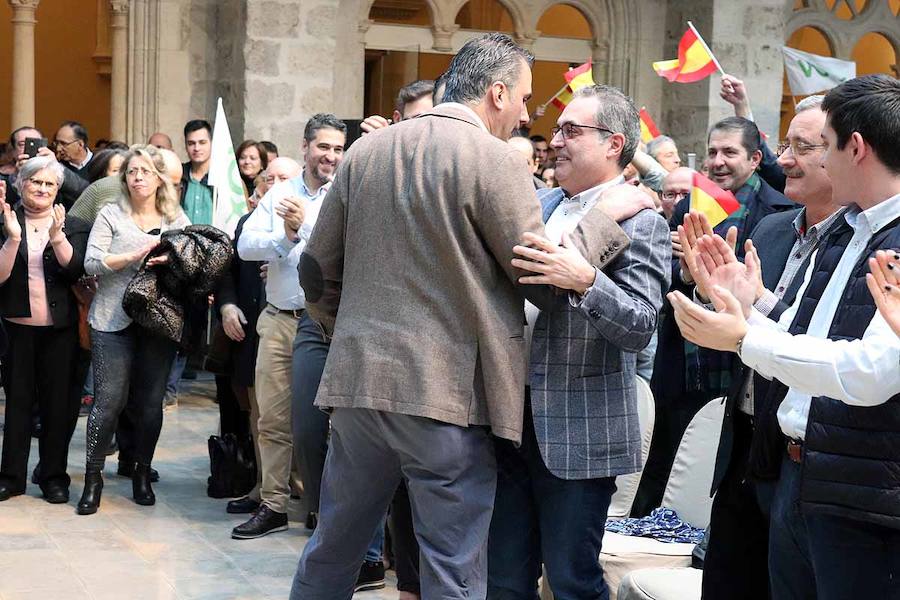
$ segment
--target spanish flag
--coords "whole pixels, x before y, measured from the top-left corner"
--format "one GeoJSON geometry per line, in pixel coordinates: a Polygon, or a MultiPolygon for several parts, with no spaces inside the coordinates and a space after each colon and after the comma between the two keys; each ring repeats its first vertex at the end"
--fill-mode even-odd
{"type": "Polygon", "coordinates": [[[564,73],[564,77],[568,83],[568,87],[573,93],[584,87],[595,85],[592,75],[592,63],[589,61],[576,68],[571,69],[564,73]]]}
{"type": "Polygon", "coordinates": [[[715,227],[740,208],[740,203],[730,191],[722,190],[712,181],[700,173],[696,171],[693,176],[690,205],[690,209],[700,212],[706,215],[711,227],[715,227]]]}
{"type": "Polygon", "coordinates": [[[589,61],[576,68],[569,69],[563,75],[567,83],[553,96],[549,102],[555,106],[561,111],[572,101],[575,92],[584,87],[594,85],[592,74],[592,63],[589,61]]]}
{"type": "Polygon", "coordinates": [[[692,24],[688,22],[689,27],[680,40],[677,59],[654,62],[653,67],[657,74],[671,82],[688,83],[699,81],[705,78],[714,72],[721,69],[711,51],[692,24]]]}
{"type": "Polygon", "coordinates": [[[639,112],[641,135],[641,142],[648,143],[661,134],[655,123],[647,111],[645,107],[641,107],[639,112]]]}

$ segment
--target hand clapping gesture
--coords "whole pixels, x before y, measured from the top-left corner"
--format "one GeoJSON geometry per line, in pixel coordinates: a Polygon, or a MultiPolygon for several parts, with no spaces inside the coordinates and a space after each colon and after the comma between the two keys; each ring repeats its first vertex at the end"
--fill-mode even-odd
{"type": "Polygon", "coordinates": [[[50,229],[49,227],[50,241],[51,243],[64,241],[65,237],[64,228],[66,211],[63,205],[59,204],[54,204],[51,210],[51,215],[52,219],[50,229]]]}
{"type": "Polygon", "coordinates": [[[0,211],[2,211],[4,222],[4,232],[7,238],[17,241],[20,241],[22,236],[22,230],[16,214],[12,210],[11,206],[4,199],[0,201],[0,211]]]}
{"type": "Polygon", "coordinates": [[[875,257],[869,259],[870,273],[866,275],[867,284],[878,309],[895,334],[900,336],[900,271],[900,254],[894,251],[883,251],[879,250],[875,257]]]}

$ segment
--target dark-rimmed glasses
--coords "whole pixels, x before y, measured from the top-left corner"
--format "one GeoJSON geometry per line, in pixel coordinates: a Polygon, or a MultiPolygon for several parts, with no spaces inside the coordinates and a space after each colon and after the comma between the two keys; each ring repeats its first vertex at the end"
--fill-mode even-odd
{"type": "Polygon", "coordinates": [[[564,140],[571,139],[582,135],[584,129],[591,129],[611,134],[615,133],[607,128],[573,123],[566,123],[561,126],[556,126],[551,129],[551,139],[556,137],[557,134],[561,133],[564,140]]]}

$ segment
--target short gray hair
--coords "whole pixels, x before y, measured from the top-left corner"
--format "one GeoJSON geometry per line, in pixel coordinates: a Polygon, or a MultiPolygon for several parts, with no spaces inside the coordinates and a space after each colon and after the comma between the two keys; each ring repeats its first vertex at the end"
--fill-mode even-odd
{"type": "Polygon", "coordinates": [[[655,159],[660,147],[666,143],[671,143],[677,147],[677,145],[671,137],[663,135],[659,135],[647,143],[647,153],[655,159]]]}
{"type": "Polygon", "coordinates": [[[598,102],[598,108],[595,117],[596,125],[624,135],[625,141],[622,151],[618,161],[618,166],[623,169],[631,162],[638,147],[640,139],[639,113],[632,99],[617,88],[601,84],[583,87],[574,94],[574,98],[596,98],[598,102]]]}
{"type": "Polygon", "coordinates": [[[25,194],[25,185],[27,181],[37,173],[48,168],[56,177],[58,186],[57,190],[62,186],[65,176],[64,167],[52,156],[36,156],[26,161],[19,170],[16,179],[15,186],[20,196],[24,198],[25,194]]]}
{"type": "Polygon", "coordinates": [[[799,113],[816,108],[822,109],[821,107],[825,97],[824,95],[812,95],[805,98],[795,105],[795,113],[799,113]]]}
{"type": "Polygon", "coordinates": [[[464,45],[452,60],[446,73],[442,75],[440,83],[445,85],[442,102],[479,103],[493,82],[500,81],[512,90],[518,82],[521,61],[525,61],[530,68],[533,64],[534,58],[532,54],[516,44],[510,36],[500,33],[491,33],[471,40],[464,45]]]}

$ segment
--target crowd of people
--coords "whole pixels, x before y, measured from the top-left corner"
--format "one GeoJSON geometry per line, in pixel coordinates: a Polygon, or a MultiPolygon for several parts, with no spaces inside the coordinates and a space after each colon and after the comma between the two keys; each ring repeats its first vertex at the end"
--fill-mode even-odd
{"type": "Polygon", "coordinates": [[[888,76],[863,76],[801,101],[776,154],[753,121],[748,91],[736,76],[721,76],[721,97],[736,113],[711,126],[700,170],[739,204],[715,226],[691,202],[695,171],[682,165],[677,141],[665,135],[641,144],[638,112],[632,99],[614,87],[599,84],[577,90],[548,137],[530,134],[531,55],[502,33],[468,41],[437,81],[415,81],[400,90],[394,115],[365,118],[360,139],[348,140],[346,123],[329,113],[309,118],[294,161],[267,141],[245,140],[234,150],[248,205],[232,239],[213,227],[213,190],[208,181],[212,128],[205,119],[190,120],[182,130],[187,162],[181,164],[166,133],[154,133],[145,144],[95,143],[78,121],[64,121],[49,144],[34,126],[13,130],[0,167],[0,287],[5,405],[0,502],[25,493],[31,433],[38,428],[40,461],[30,476],[48,503],[69,502],[68,448],[81,411],[87,413],[84,485],[75,511],[83,516],[101,511],[105,457],[118,451],[117,475],[131,477],[136,504],[155,504],[153,457],[164,419],[190,358],[215,350],[202,340],[222,339],[227,356],[214,371],[221,435],[231,435],[253,447],[257,484],[226,503],[226,512],[248,516],[230,535],[240,541],[287,530],[289,498],[302,493],[310,539],[297,566],[291,598],[332,600],[384,586],[386,562],[396,569],[400,598],[535,598],[542,573],[557,600],[609,597],[599,557],[617,475],[643,472],[631,514],[643,518],[660,505],[678,444],[692,418],[708,403],[721,398],[726,406],[711,492],[714,496],[703,564],[703,598],[900,598],[900,511],[897,507],[900,418],[900,151],[900,82],[888,76]],[[636,378],[650,382],[656,411],[650,455],[642,461],[636,378]]]}

